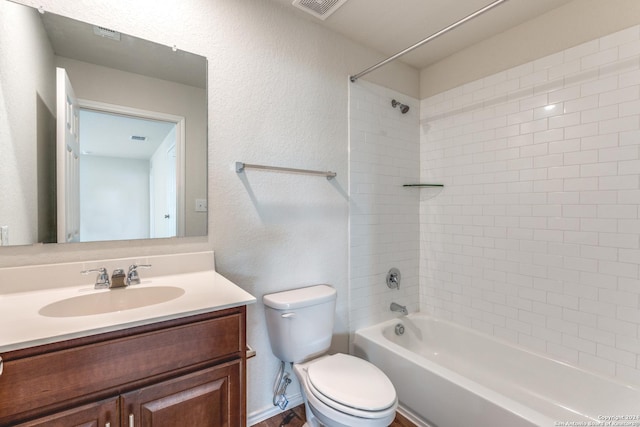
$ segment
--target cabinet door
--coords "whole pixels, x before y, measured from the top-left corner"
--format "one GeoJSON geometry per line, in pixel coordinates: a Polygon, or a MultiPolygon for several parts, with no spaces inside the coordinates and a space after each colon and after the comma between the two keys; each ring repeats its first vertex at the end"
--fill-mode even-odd
{"type": "Polygon", "coordinates": [[[120,427],[120,420],[117,410],[118,398],[115,397],[110,399],[82,406],[48,416],[40,418],[24,423],[15,425],[15,427],[120,427]]]}
{"type": "Polygon", "coordinates": [[[137,390],[121,396],[122,425],[130,427],[173,427],[178,426],[201,427],[235,427],[240,425],[241,396],[240,377],[241,361],[236,361],[199,371],[137,390]]]}

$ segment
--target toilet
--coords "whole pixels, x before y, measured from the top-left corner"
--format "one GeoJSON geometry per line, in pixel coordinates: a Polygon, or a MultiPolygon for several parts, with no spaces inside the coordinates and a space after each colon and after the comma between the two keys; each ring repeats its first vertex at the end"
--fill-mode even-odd
{"type": "Polygon", "coordinates": [[[326,285],[316,285],[263,296],[269,337],[273,353],[282,361],[292,363],[294,372],[300,383],[304,400],[308,427],[376,427],[389,426],[394,419],[397,406],[396,392],[391,382],[381,370],[369,362],[351,355],[339,353],[331,355],[327,354],[332,339],[334,314],[337,294],[333,287],[326,285]]]}

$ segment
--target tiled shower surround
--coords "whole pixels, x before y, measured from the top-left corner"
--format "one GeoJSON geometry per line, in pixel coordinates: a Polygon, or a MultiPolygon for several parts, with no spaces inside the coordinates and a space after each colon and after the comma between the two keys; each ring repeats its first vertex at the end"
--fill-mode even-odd
{"type": "Polygon", "coordinates": [[[364,81],[349,84],[350,113],[350,145],[349,150],[350,172],[350,331],[395,317],[398,313],[391,313],[389,307],[392,301],[407,306],[410,312],[419,309],[419,208],[418,204],[419,190],[402,188],[403,184],[419,181],[420,157],[419,144],[418,101],[396,92],[364,81]],[[391,266],[401,270],[401,285],[399,290],[387,288],[386,275],[391,266]],[[410,106],[410,110],[405,114],[391,105],[392,98],[410,106]]]}
{"type": "Polygon", "coordinates": [[[640,32],[639,25],[421,100],[420,118],[420,172],[422,181],[444,183],[443,191],[420,190],[420,309],[582,367],[640,385],[640,32]]]}

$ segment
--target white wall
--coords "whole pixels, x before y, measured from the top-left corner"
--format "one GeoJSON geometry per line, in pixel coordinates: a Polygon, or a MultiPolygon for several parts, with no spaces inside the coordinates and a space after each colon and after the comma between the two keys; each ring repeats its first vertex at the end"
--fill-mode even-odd
{"type": "Polygon", "coordinates": [[[80,162],[80,237],[81,241],[100,241],[148,238],[150,230],[149,193],[149,161],[145,159],[133,159],[83,155],[80,162]]]}
{"type": "Polygon", "coordinates": [[[46,35],[43,31],[37,11],[29,10],[4,0],[0,5],[0,32],[4,34],[15,33],[15,38],[0,37],[0,67],[3,83],[0,87],[0,226],[9,226],[9,245],[29,244],[37,240],[37,175],[36,170],[37,106],[39,97],[51,111],[55,111],[55,75],[46,71],[53,68],[53,53],[46,35]],[[14,126],[16,124],[34,123],[30,126],[14,126]],[[6,58],[19,58],[10,63],[6,58]],[[29,80],[25,81],[24,76],[30,76],[29,80]]]}
{"type": "Polygon", "coordinates": [[[636,26],[524,64],[424,99],[421,103],[421,179],[446,184],[442,193],[421,203],[421,309],[580,366],[633,383],[640,384],[640,57],[640,26],[636,26]]]}
{"type": "Polygon", "coordinates": [[[413,188],[402,188],[403,184],[417,183],[419,179],[419,102],[415,99],[375,84],[360,80],[349,86],[350,162],[350,228],[350,321],[351,331],[399,316],[388,309],[392,301],[406,306],[411,313],[419,309],[419,199],[421,190],[413,188]],[[392,266],[401,270],[401,290],[389,289],[386,284],[386,274],[392,266]],[[403,114],[390,104],[393,99],[410,106],[409,113],[403,114]]]}

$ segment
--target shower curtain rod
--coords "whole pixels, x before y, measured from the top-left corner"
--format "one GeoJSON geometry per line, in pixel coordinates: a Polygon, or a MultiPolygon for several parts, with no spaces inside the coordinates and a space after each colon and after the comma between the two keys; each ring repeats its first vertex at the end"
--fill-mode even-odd
{"type": "Polygon", "coordinates": [[[463,18],[456,22],[433,34],[415,44],[392,56],[372,66],[357,74],[350,76],[350,81],[354,82],[361,77],[412,51],[413,50],[444,34],[466,22],[476,17],[508,0],[497,0],[492,3],[463,18]]]}

